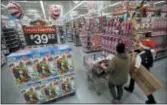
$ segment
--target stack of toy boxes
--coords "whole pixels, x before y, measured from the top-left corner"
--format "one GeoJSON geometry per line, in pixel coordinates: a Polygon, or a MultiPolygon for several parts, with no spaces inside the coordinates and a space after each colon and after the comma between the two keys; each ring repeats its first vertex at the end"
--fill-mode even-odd
{"type": "Polygon", "coordinates": [[[18,52],[10,54],[7,58],[8,58],[8,62],[9,68],[13,75],[17,85],[18,85],[27,103],[42,103],[71,93],[75,92],[74,75],[74,69],[71,51],[72,53],[72,48],[66,45],[59,45],[55,46],[46,47],[27,49],[19,50],[18,52]]]}

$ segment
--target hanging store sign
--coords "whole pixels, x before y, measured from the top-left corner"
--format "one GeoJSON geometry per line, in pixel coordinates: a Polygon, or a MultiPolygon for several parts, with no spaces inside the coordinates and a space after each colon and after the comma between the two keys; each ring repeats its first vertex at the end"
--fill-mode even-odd
{"type": "Polygon", "coordinates": [[[29,27],[23,27],[24,34],[27,45],[37,45],[52,44],[57,43],[56,27],[54,26],[43,26],[45,27],[41,26],[43,27],[39,26],[40,27],[36,26],[33,26],[29,27]]]}

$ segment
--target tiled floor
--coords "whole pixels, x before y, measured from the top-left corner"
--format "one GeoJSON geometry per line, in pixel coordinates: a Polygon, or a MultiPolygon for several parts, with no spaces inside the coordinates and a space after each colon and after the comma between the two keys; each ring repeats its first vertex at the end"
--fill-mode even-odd
{"type": "MultiPolygon", "coordinates": [[[[82,58],[82,57],[84,53],[82,53],[82,48],[80,47],[73,47],[73,54],[75,67],[76,73],[76,85],[77,89],[76,90],[76,94],[72,96],[68,96],[61,99],[51,103],[110,103],[112,99],[111,95],[110,95],[108,90],[107,87],[103,89],[106,90],[101,96],[99,96],[92,90],[88,89],[88,85],[86,77],[85,68],[83,67],[82,58]]],[[[11,74],[8,69],[7,65],[5,65],[2,67],[1,74],[1,96],[2,98],[1,99],[2,103],[25,103],[25,102],[18,89],[16,86],[11,74]]],[[[163,83],[164,87],[158,91],[154,93],[155,98],[158,104],[159,103],[167,103],[167,58],[160,60],[155,62],[154,66],[151,70],[152,73],[163,83]]],[[[122,99],[122,103],[144,103],[146,99],[145,95],[143,93],[137,85],[136,86],[134,93],[131,94],[125,91],[122,99]]],[[[71,46],[73,46],[72,43],[71,46]]]]}

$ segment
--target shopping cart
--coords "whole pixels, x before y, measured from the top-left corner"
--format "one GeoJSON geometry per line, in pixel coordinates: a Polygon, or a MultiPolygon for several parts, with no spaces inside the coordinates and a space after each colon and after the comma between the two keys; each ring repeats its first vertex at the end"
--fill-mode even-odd
{"type": "Polygon", "coordinates": [[[108,62],[109,61],[105,59],[105,57],[99,54],[90,54],[92,55],[87,55],[83,57],[84,67],[86,68],[86,72],[88,83],[89,90],[90,89],[95,90],[98,95],[100,95],[106,90],[108,89],[105,89],[109,87],[107,85],[108,81],[108,76],[106,72],[100,65],[101,62],[96,59],[97,58],[102,58],[100,59],[103,63],[107,64],[108,62]]]}

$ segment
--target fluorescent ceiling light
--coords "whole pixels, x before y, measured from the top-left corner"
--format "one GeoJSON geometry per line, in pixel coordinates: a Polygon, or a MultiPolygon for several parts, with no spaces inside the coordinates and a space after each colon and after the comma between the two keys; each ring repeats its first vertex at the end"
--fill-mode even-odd
{"type": "Polygon", "coordinates": [[[109,5],[109,7],[113,7],[117,5],[121,4],[121,2],[119,2],[109,5]]]}
{"type": "Polygon", "coordinates": [[[44,17],[44,19],[47,19],[46,16],[44,7],[43,2],[44,1],[40,0],[40,3],[44,17]]]}
{"type": "Polygon", "coordinates": [[[72,1],[76,4],[80,1],[72,1]]]}
{"type": "Polygon", "coordinates": [[[160,2],[156,2],[153,4],[158,4],[166,2],[164,1],[158,1],[160,2]]]}
{"type": "Polygon", "coordinates": [[[29,12],[39,12],[35,9],[28,9],[30,10],[26,10],[29,12]]]}
{"type": "Polygon", "coordinates": [[[2,7],[6,8],[8,7],[3,4],[1,4],[2,7]]]}
{"type": "Polygon", "coordinates": [[[117,2],[115,3],[103,8],[102,10],[103,10],[109,7],[113,7],[117,5],[121,4],[121,2],[117,2]]]}
{"type": "Polygon", "coordinates": [[[29,3],[39,3],[36,1],[16,1],[14,2],[18,2],[29,3]]]}
{"type": "Polygon", "coordinates": [[[79,12],[75,11],[72,11],[71,14],[77,14],[79,12]]]}
{"type": "Polygon", "coordinates": [[[106,13],[102,14],[102,16],[106,16],[112,14],[110,13],[106,13]]]}
{"type": "Polygon", "coordinates": [[[64,16],[66,15],[77,8],[84,3],[86,2],[84,1],[80,1],[79,3],[66,13],[64,16]]]}

